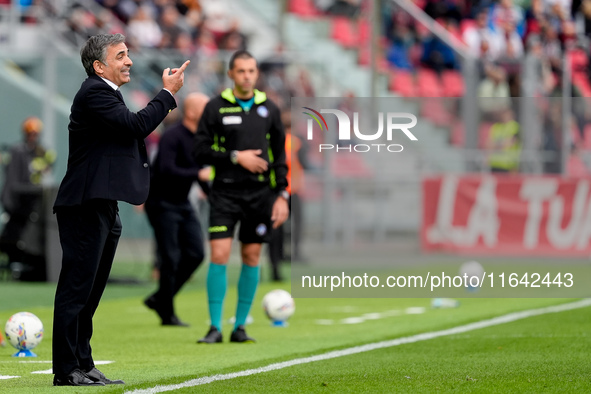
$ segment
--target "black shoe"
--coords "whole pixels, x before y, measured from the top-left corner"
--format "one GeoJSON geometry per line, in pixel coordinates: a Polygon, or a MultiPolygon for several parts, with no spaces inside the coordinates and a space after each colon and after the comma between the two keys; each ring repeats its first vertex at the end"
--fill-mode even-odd
{"type": "Polygon", "coordinates": [[[159,307],[159,303],[154,296],[154,294],[143,301],[144,305],[150,309],[154,310],[163,321],[166,320],[166,317],[162,312],[159,307]]]}
{"type": "Polygon", "coordinates": [[[157,309],[158,304],[157,301],[153,295],[144,300],[144,303],[148,308],[156,311],[157,309]]]}
{"type": "Polygon", "coordinates": [[[75,369],[69,374],[65,376],[54,376],[53,385],[56,386],[104,386],[105,383],[98,381],[92,380],[89,376],[79,369],[75,369]]]}
{"type": "Polygon", "coordinates": [[[152,295],[145,299],[143,303],[150,309],[154,310],[158,315],[162,321],[162,325],[169,326],[179,326],[188,327],[189,325],[179,320],[174,314],[171,316],[163,311],[154,295],[152,295]]]}
{"type": "Polygon", "coordinates": [[[222,341],[222,335],[220,331],[215,327],[211,325],[210,329],[204,338],[198,340],[197,343],[208,343],[206,344],[221,343],[222,341]]]}
{"type": "Polygon", "coordinates": [[[174,315],[170,317],[170,318],[162,320],[162,325],[165,326],[174,326],[189,327],[190,325],[186,323],[179,320],[177,316],[174,315]]]}
{"type": "Polygon", "coordinates": [[[111,380],[105,377],[105,375],[100,371],[97,368],[93,367],[94,368],[89,371],[85,373],[88,377],[88,378],[95,382],[100,382],[106,385],[113,384],[124,384],[126,383],[122,380],[111,380]]]}
{"type": "Polygon", "coordinates": [[[247,343],[252,343],[256,342],[254,338],[248,337],[245,331],[244,326],[241,325],[233,331],[230,338],[230,342],[247,343]]]}

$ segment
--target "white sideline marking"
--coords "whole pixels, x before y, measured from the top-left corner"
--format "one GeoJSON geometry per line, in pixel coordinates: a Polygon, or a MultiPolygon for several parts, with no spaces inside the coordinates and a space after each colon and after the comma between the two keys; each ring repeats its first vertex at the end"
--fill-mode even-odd
{"type": "Polygon", "coordinates": [[[3,380],[15,378],[19,378],[21,376],[4,376],[0,375],[0,380],[3,380]]]}
{"type": "MultiPolygon", "coordinates": [[[[391,310],[386,312],[378,313],[367,313],[361,316],[344,318],[339,320],[327,319],[318,319],[314,321],[318,325],[348,324],[359,324],[369,320],[374,320],[401,315],[401,310],[391,310]]],[[[421,314],[426,312],[426,308],[422,307],[410,307],[405,310],[405,314],[421,314]]]]}
{"type": "Polygon", "coordinates": [[[326,360],[349,355],[411,343],[457,334],[507,323],[535,316],[551,313],[556,313],[591,306],[591,299],[584,299],[576,302],[547,307],[516,312],[448,329],[424,333],[406,337],[363,345],[317,355],[268,365],[263,367],[225,374],[220,374],[193,379],[179,384],[160,386],[156,386],[152,388],[127,391],[123,394],[152,394],[202,385],[217,381],[225,380],[277,370],[297,365],[326,360]]]}

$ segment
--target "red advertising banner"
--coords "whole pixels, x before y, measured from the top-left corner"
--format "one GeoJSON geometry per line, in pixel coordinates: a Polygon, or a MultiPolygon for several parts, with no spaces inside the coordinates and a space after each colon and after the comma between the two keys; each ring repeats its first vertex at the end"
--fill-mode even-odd
{"type": "Polygon", "coordinates": [[[591,256],[591,178],[566,178],[554,176],[486,175],[462,176],[444,175],[424,178],[422,183],[423,211],[421,230],[422,250],[428,252],[440,251],[476,254],[546,256],[591,256]]]}

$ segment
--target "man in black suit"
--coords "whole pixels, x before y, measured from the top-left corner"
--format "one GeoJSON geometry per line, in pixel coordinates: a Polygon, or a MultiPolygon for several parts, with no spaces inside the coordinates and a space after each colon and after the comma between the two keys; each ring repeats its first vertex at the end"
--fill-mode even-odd
{"type": "Polygon", "coordinates": [[[92,320],[107,282],[122,228],[118,213],[117,200],[137,205],[145,202],[149,189],[149,166],[144,140],[177,105],[173,95],[183,86],[186,61],[179,69],[165,69],[162,76],[163,88],[144,109],[134,113],[127,108],[118,87],[130,81],[130,69],[132,65],[123,34],[102,34],[89,38],[81,50],[81,59],[88,77],[82,84],[72,103],[69,127],[69,154],[66,174],[60,186],[54,206],[63,254],[62,267],[55,295],[53,332],[53,384],[57,386],[75,386],[123,384],[122,380],[110,380],[95,368],[91,353],[92,320]]]}

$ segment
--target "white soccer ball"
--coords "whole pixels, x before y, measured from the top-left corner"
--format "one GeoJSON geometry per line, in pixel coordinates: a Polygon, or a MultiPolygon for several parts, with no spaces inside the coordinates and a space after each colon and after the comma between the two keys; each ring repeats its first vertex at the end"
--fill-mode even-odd
{"type": "Polygon", "coordinates": [[[476,261],[469,261],[462,264],[458,273],[462,276],[466,275],[467,279],[466,288],[473,291],[477,290],[476,284],[478,284],[482,278],[485,272],[482,265],[476,261]],[[473,277],[477,277],[477,279],[470,279],[473,277]]]}
{"type": "Polygon", "coordinates": [[[10,317],[5,326],[5,330],[6,338],[12,346],[19,350],[30,350],[39,345],[42,340],[44,332],[43,325],[40,319],[34,314],[27,312],[19,312],[10,317]]]}
{"type": "Polygon", "coordinates": [[[265,313],[269,319],[275,322],[283,322],[292,316],[295,311],[295,303],[289,292],[281,289],[275,289],[265,295],[262,303],[265,313]]]}

